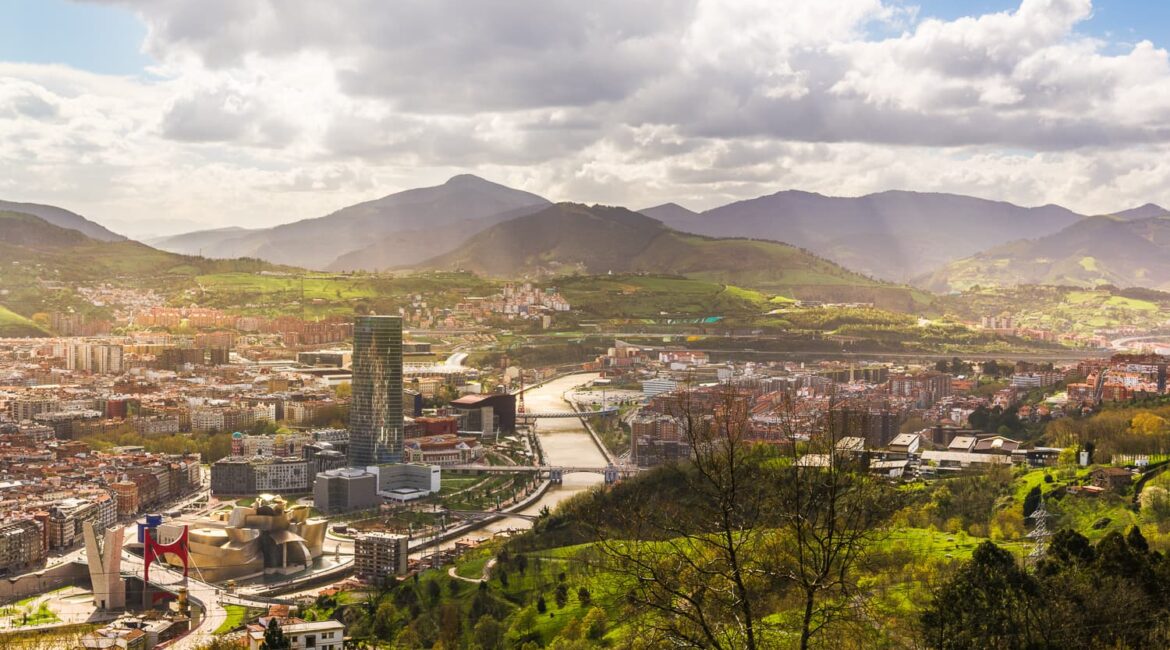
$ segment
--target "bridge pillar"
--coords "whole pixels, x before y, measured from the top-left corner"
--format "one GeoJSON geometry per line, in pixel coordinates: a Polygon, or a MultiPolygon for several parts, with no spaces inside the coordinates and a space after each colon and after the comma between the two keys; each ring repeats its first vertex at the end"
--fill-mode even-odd
{"type": "Polygon", "coordinates": [[[559,484],[563,483],[563,469],[559,468],[551,468],[549,471],[549,478],[551,482],[555,484],[559,484]]]}
{"type": "Polygon", "coordinates": [[[611,485],[619,481],[620,475],[618,468],[613,465],[608,465],[603,471],[604,481],[606,485],[611,485]]]}

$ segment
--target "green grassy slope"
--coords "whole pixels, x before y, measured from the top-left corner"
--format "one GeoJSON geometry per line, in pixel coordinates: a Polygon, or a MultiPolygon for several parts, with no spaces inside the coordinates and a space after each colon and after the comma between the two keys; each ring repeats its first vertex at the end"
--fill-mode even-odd
{"type": "Polygon", "coordinates": [[[673,316],[701,317],[710,316],[741,316],[758,315],[769,309],[767,297],[759,292],[690,278],[642,275],[586,276],[562,278],[558,283],[558,288],[575,308],[588,318],[659,318],[673,316]]]}
{"type": "Polygon", "coordinates": [[[1019,240],[951,263],[933,273],[916,279],[917,285],[936,291],[964,290],[974,286],[1033,284],[1067,285],[1085,287],[1107,284],[1165,289],[1170,287],[1170,217],[1157,217],[1130,221],[1103,216],[1085,219],[1054,234],[1035,240],[1019,240]]]}
{"type": "MultiPolygon", "coordinates": [[[[283,270],[257,259],[213,260],[163,252],[137,242],[126,240],[108,242],[91,239],[78,231],[53,225],[36,216],[13,212],[0,212],[0,295],[6,308],[25,317],[41,312],[73,310],[103,318],[109,314],[90,314],[101,310],[78,296],[76,287],[85,284],[113,282],[142,289],[166,290],[187,288],[194,284],[193,277],[202,274],[237,272],[257,273],[261,270],[283,270]]],[[[27,330],[28,325],[23,323],[19,326],[27,330]]]]}
{"type": "Polygon", "coordinates": [[[20,315],[0,305],[0,337],[28,337],[43,336],[49,333],[31,320],[20,315]]]}

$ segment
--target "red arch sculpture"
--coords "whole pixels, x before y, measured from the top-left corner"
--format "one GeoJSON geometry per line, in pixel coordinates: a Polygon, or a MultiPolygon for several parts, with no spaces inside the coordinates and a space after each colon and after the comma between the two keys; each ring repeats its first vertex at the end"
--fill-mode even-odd
{"type": "Polygon", "coordinates": [[[183,576],[188,577],[188,527],[184,526],[182,533],[174,542],[167,544],[161,544],[153,540],[153,529],[146,529],[145,536],[144,565],[145,565],[144,580],[149,583],[149,574],[151,563],[162,558],[165,553],[170,553],[178,556],[183,561],[183,576]]]}

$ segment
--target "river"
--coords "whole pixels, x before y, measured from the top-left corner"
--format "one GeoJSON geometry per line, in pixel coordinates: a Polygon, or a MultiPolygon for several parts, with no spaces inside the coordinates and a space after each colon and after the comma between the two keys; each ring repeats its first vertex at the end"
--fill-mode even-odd
{"type": "MultiPolygon", "coordinates": [[[[553,418],[537,420],[537,433],[545,452],[547,462],[553,466],[605,467],[607,461],[580,420],[575,418],[553,418]]],[[[566,376],[525,391],[525,408],[530,412],[570,410],[571,406],[562,397],[565,392],[589,382],[599,377],[598,373],[582,373],[566,376]]],[[[546,505],[551,509],[564,500],[601,483],[604,479],[600,474],[576,473],[564,475],[563,485],[550,487],[537,502],[522,510],[520,514],[535,515],[546,505]]],[[[508,529],[519,529],[531,527],[531,522],[516,517],[493,522],[476,533],[493,533],[508,529]]]]}

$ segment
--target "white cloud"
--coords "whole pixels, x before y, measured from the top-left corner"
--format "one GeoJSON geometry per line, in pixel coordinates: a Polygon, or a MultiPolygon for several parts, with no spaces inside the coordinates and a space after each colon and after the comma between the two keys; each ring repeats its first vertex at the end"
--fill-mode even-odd
{"type": "Polygon", "coordinates": [[[447,0],[109,0],[136,12],[149,27],[145,48],[159,63],[140,79],[96,75],[65,67],[0,63],[0,197],[56,203],[120,223],[190,223],[257,226],[321,215],[349,203],[471,171],[555,198],[642,206],[672,199],[699,208],[792,187],[839,195],[895,188],[962,192],[1028,204],[1056,202],[1090,213],[1151,200],[1170,202],[1170,63],[1166,50],[1146,41],[1131,45],[1104,42],[1077,31],[1093,13],[1089,0],[1023,0],[1017,10],[950,20],[922,19],[900,0],[602,0],[588,3],[560,0],[496,3],[447,0]]]}

